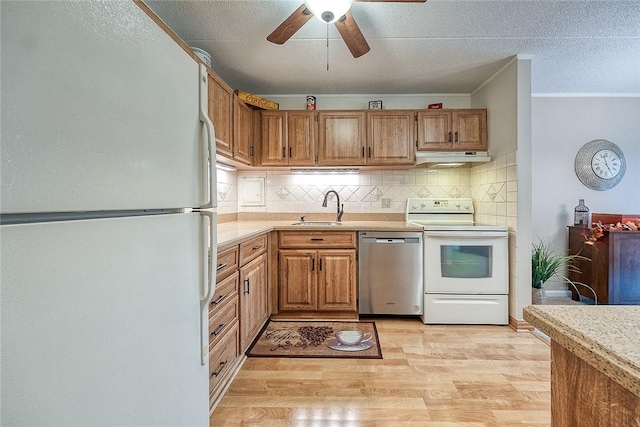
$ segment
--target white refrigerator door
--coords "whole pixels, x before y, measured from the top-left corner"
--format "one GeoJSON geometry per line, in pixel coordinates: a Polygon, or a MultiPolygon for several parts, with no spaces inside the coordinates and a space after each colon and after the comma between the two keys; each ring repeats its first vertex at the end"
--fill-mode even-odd
{"type": "Polygon", "coordinates": [[[2,425],[98,426],[208,426],[209,405],[208,365],[201,365],[201,301],[203,273],[202,263],[208,258],[203,249],[207,234],[200,214],[183,214],[0,226],[2,262],[1,268],[2,398],[2,425]]]}
{"type": "Polygon", "coordinates": [[[1,213],[64,212],[174,208],[204,206],[206,172],[203,168],[203,139],[207,133],[199,117],[199,68],[196,62],[162,30],[132,1],[78,2],[59,1],[39,2],[4,1],[0,3],[2,32],[1,71],[2,148],[1,153],[1,213]]]}

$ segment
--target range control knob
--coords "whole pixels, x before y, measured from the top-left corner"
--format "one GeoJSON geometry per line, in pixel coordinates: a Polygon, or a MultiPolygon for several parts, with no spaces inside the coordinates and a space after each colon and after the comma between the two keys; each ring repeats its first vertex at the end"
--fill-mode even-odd
{"type": "Polygon", "coordinates": [[[422,202],[421,205],[422,208],[426,207],[426,203],[422,202]]]}
{"type": "Polygon", "coordinates": [[[465,204],[464,208],[467,210],[470,210],[471,206],[469,204],[465,204]]]}

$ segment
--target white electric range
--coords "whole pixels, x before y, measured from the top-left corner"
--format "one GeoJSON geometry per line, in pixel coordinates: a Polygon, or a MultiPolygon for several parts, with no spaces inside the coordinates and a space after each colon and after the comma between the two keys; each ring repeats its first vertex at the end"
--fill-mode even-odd
{"type": "Polygon", "coordinates": [[[472,200],[468,198],[411,198],[407,200],[406,221],[424,227],[424,272],[423,276],[425,293],[423,321],[427,324],[508,324],[509,263],[508,258],[508,230],[507,226],[482,225],[474,222],[474,209],[472,200]]]}

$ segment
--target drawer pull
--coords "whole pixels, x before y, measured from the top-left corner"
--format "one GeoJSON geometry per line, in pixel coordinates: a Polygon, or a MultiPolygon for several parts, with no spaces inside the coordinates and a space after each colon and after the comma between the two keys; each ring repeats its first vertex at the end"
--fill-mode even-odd
{"type": "Polygon", "coordinates": [[[214,371],[211,375],[213,377],[217,377],[222,372],[225,367],[227,363],[226,359],[225,361],[221,362],[220,362],[218,370],[214,371]]]}
{"type": "Polygon", "coordinates": [[[312,238],[309,240],[314,241],[322,241],[325,239],[321,238],[312,238]]]}
{"type": "Polygon", "coordinates": [[[246,287],[244,291],[242,292],[245,294],[249,294],[250,292],[250,283],[249,279],[242,280],[246,287]]]}
{"type": "Polygon", "coordinates": [[[216,305],[223,301],[227,296],[227,294],[223,295],[221,295],[216,301],[212,301],[212,304],[216,305]]]}
{"type": "Polygon", "coordinates": [[[255,251],[260,249],[261,247],[262,249],[262,245],[261,244],[253,247],[252,246],[252,251],[255,251]]]}
{"type": "Polygon", "coordinates": [[[212,336],[216,336],[220,334],[225,327],[226,325],[226,323],[221,323],[217,329],[217,330],[211,333],[212,336]]]}
{"type": "Polygon", "coordinates": [[[229,264],[227,263],[221,263],[223,264],[218,264],[217,269],[216,267],[216,271],[218,271],[224,268],[229,264]]]}

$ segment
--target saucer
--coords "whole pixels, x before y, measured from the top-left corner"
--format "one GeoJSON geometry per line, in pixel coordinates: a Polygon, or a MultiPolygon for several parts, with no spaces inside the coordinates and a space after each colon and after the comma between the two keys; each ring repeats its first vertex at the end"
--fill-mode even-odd
{"type": "Polygon", "coordinates": [[[334,339],[328,342],[328,347],[334,350],[345,351],[350,351],[350,352],[366,350],[372,347],[373,345],[371,341],[362,342],[356,345],[345,345],[341,344],[336,340],[334,339]]]}

